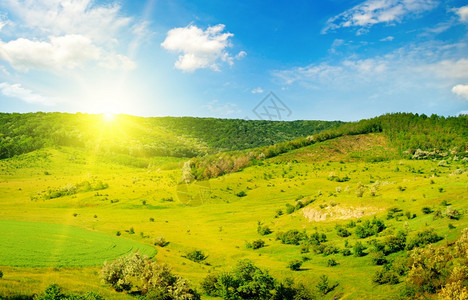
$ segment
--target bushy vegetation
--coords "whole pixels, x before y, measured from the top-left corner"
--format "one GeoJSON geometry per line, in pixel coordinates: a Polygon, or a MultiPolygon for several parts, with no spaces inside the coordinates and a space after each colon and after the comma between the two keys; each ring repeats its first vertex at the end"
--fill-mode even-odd
{"type": "Polygon", "coordinates": [[[57,284],[50,284],[41,295],[37,295],[32,299],[37,300],[103,300],[106,299],[99,294],[93,292],[89,292],[83,295],[73,294],[65,294],[62,288],[57,284]]]}
{"type": "Polygon", "coordinates": [[[280,282],[271,276],[267,270],[260,269],[248,260],[240,260],[232,271],[219,274],[218,275],[210,274],[202,281],[201,286],[202,290],[209,296],[216,296],[225,299],[239,300],[243,299],[278,300],[282,299],[287,300],[299,300],[314,299],[313,295],[308,293],[306,288],[301,285],[296,285],[291,279],[284,282],[280,282]]]}
{"type": "Polygon", "coordinates": [[[181,277],[172,274],[171,269],[167,264],[160,264],[152,260],[137,253],[133,253],[110,262],[106,262],[101,270],[100,275],[104,282],[111,285],[117,291],[130,291],[137,292],[149,299],[200,299],[199,295],[195,290],[191,288],[187,280],[181,277]]]}
{"type": "Polygon", "coordinates": [[[195,262],[199,262],[204,261],[207,257],[204,253],[203,251],[199,250],[194,250],[188,253],[184,256],[188,259],[195,262]]]}
{"type": "Polygon", "coordinates": [[[376,235],[382,231],[386,228],[384,222],[378,219],[375,218],[370,221],[369,220],[365,220],[362,224],[363,225],[356,225],[355,232],[356,236],[360,238],[365,238],[371,236],[376,235]]]}

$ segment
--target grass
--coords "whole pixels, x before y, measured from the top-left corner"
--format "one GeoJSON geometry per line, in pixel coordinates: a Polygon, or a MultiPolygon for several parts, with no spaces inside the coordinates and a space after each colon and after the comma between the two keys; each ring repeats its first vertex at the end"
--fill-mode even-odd
{"type": "MultiPolygon", "coordinates": [[[[336,255],[326,256],[300,252],[300,246],[284,245],[274,239],[277,232],[291,229],[306,230],[309,235],[316,231],[326,234],[330,244],[344,250],[345,239],[351,246],[360,240],[365,246],[373,237],[359,240],[351,227],[352,235],[346,238],[338,237],[335,228],[337,224],[345,226],[351,220],[360,219],[351,215],[349,219],[338,218],[334,211],[370,211],[362,219],[378,217],[388,226],[377,239],[400,230],[407,230],[409,237],[426,228],[434,228],[444,239],[440,244],[456,239],[463,228],[468,227],[467,217],[456,220],[445,218],[433,219],[433,214],[422,214],[422,207],[429,207],[433,210],[448,208],[440,204],[445,200],[453,210],[468,211],[467,173],[453,171],[468,168],[462,161],[449,161],[447,168],[438,166],[438,161],[389,160],[373,161],[371,157],[379,157],[387,153],[392,159],[396,151],[390,147],[382,135],[366,135],[340,138],[293,151],[237,172],[206,181],[180,185],[182,161],[161,158],[148,168],[122,163],[122,159],[109,157],[104,161],[91,152],[71,148],[47,149],[0,161],[0,219],[6,224],[12,220],[21,224],[40,222],[50,227],[75,229],[84,238],[74,240],[77,244],[89,234],[99,233],[113,241],[133,242],[151,247],[158,237],[163,237],[170,243],[157,251],[156,260],[170,264],[175,273],[188,278],[195,286],[208,274],[229,270],[239,259],[248,258],[260,267],[269,269],[271,274],[281,279],[291,277],[313,289],[322,274],[328,275],[330,282],[339,282],[339,286],[325,297],[329,299],[340,295],[347,299],[390,299],[396,297],[399,286],[375,286],[371,280],[372,274],[381,267],[372,265],[369,255],[362,257],[336,255]],[[101,181],[109,185],[108,189],[80,193],[48,200],[36,196],[44,191],[86,181],[101,181]],[[386,220],[387,208],[395,207],[418,215],[413,219],[402,218],[386,220]],[[194,262],[182,257],[193,250],[200,250],[207,256],[206,265],[194,262]],[[286,215],[286,204],[295,205],[297,199],[314,200],[310,205],[286,215]],[[320,221],[311,221],[303,216],[305,212],[312,209],[326,216],[320,221]],[[244,243],[259,239],[265,240],[265,247],[255,250],[246,248],[244,243]],[[288,270],[288,262],[307,256],[299,271],[288,270]],[[274,232],[261,237],[257,232],[258,220],[274,232]],[[329,180],[331,172],[340,178],[348,176],[351,180],[343,182],[329,180]],[[334,259],[339,264],[333,267],[327,266],[329,259],[334,259]],[[275,217],[278,208],[284,211],[283,216],[275,217]],[[357,196],[358,189],[363,190],[362,197],[357,196]],[[120,237],[113,237],[118,230],[122,233],[120,237]],[[134,227],[135,235],[126,231],[134,227]],[[237,197],[242,190],[247,196],[237,197]],[[456,228],[449,229],[449,222],[456,228]]],[[[62,278],[49,268],[23,268],[1,267],[5,274],[4,278],[20,281],[26,292],[37,292],[37,273],[46,283],[54,281],[74,291],[94,290],[110,293],[110,288],[101,286],[97,274],[98,268],[75,267],[59,271],[68,274],[62,278]]],[[[6,280],[0,280],[0,290],[5,296],[14,293],[17,286],[6,280]]],[[[34,237],[35,227],[16,232],[34,237]]],[[[9,261],[1,261],[0,265],[14,265],[9,261]]],[[[3,233],[0,238],[1,246],[6,240],[3,233]]],[[[9,233],[6,226],[1,232],[9,233]]],[[[399,252],[390,257],[402,256],[399,252]]],[[[60,248],[50,247],[49,251],[60,248]]]]}
{"type": "Polygon", "coordinates": [[[0,247],[0,265],[23,267],[82,267],[102,265],[105,260],[111,260],[131,252],[139,252],[149,256],[156,255],[156,248],[127,239],[115,237],[105,233],[95,232],[72,226],[59,224],[5,220],[0,220],[0,233],[2,240],[0,247]]]}

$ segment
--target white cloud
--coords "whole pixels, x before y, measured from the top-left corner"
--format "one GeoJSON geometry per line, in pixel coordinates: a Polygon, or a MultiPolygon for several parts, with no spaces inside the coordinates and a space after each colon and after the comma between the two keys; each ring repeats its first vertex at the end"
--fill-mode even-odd
{"type": "Polygon", "coordinates": [[[360,34],[368,28],[379,23],[385,23],[389,24],[399,22],[406,16],[420,13],[434,8],[438,3],[434,0],[368,0],[328,20],[326,25],[322,32],[323,33],[336,29],[346,27],[359,27],[358,34],[360,34]]]}
{"type": "Polygon", "coordinates": [[[468,100],[468,85],[466,85],[458,84],[452,88],[452,92],[457,95],[465,99],[466,100],[468,100]]]}
{"type": "Polygon", "coordinates": [[[35,104],[39,104],[49,106],[54,105],[57,101],[56,99],[45,97],[41,95],[37,94],[30,90],[22,87],[20,84],[10,84],[3,81],[0,85],[0,90],[3,95],[8,97],[15,98],[28,103],[35,104]]]}
{"type": "Polygon", "coordinates": [[[110,41],[114,39],[118,31],[128,26],[132,22],[131,18],[122,16],[120,12],[121,6],[115,3],[109,3],[105,5],[96,5],[95,1],[85,0],[5,0],[3,5],[18,21],[18,25],[32,29],[36,29],[40,33],[44,35],[57,35],[74,34],[85,35],[93,40],[106,41],[110,41]]]}
{"type": "Polygon", "coordinates": [[[212,113],[219,115],[231,115],[236,113],[240,113],[242,110],[238,108],[237,104],[231,103],[221,103],[217,100],[212,100],[214,101],[210,101],[207,105],[203,106],[207,109],[212,113]]]}
{"type": "MultiPolygon", "coordinates": [[[[459,54],[465,52],[467,45],[447,44],[432,42],[427,44],[409,45],[395,50],[384,55],[363,59],[353,55],[336,62],[330,61],[282,70],[277,70],[272,73],[279,83],[286,86],[294,84],[298,84],[307,88],[326,91],[369,92],[377,90],[388,93],[394,93],[398,90],[405,93],[414,90],[422,90],[426,92],[430,90],[437,91],[444,94],[450,93],[451,88],[461,81],[468,81],[468,58],[458,58],[459,54]]],[[[458,93],[460,88],[457,88],[458,93]]]]}
{"type": "MultiPolygon", "coordinates": [[[[233,64],[233,57],[226,50],[231,45],[228,39],[234,35],[231,33],[222,33],[225,27],[222,23],[216,26],[208,27],[205,31],[193,25],[185,27],[171,29],[167,34],[167,37],[161,45],[165,49],[176,52],[181,54],[175,64],[176,68],[187,72],[191,72],[201,68],[210,68],[217,71],[219,70],[219,61],[223,61],[231,65],[233,64]]],[[[236,57],[241,58],[247,54],[242,50],[236,57]]]]}
{"type": "Polygon", "coordinates": [[[53,36],[49,37],[49,41],[35,41],[22,38],[5,43],[0,41],[0,58],[10,63],[16,69],[26,71],[32,68],[39,69],[72,69],[83,66],[87,62],[101,60],[100,66],[110,69],[117,69],[130,70],[135,68],[135,63],[127,57],[119,54],[108,54],[102,49],[93,44],[89,38],[81,35],[66,35],[58,37],[53,36]]]}
{"type": "Polygon", "coordinates": [[[74,68],[90,60],[97,60],[100,55],[100,49],[93,44],[89,38],[79,35],[68,35],[59,37],[50,37],[50,42],[34,41],[22,38],[5,43],[0,42],[0,58],[9,62],[14,68],[26,71],[31,68],[45,69],[54,68],[74,68]]]}
{"type": "Polygon", "coordinates": [[[258,87],[254,89],[250,92],[252,93],[255,94],[263,93],[265,91],[260,87],[258,87]]]}
{"type": "Polygon", "coordinates": [[[394,40],[394,37],[393,36],[389,36],[387,37],[379,40],[383,42],[392,41],[394,40]]]}
{"type": "MultiPolygon", "coordinates": [[[[147,26],[147,22],[137,22],[129,17],[122,16],[120,5],[115,2],[107,2],[107,4],[97,4],[95,0],[3,0],[1,8],[8,13],[10,25],[14,23],[14,35],[19,38],[5,42],[0,40],[0,58],[6,60],[16,69],[25,71],[33,68],[46,69],[72,69],[83,65],[87,62],[92,61],[104,68],[130,70],[136,67],[135,63],[117,50],[122,44],[129,48],[129,53],[134,53],[133,49],[137,47],[147,26]],[[133,38],[133,43],[127,40],[133,38]]],[[[0,27],[6,22],[0,17],[0,27]]]]}
{"type": "Polygon", "coordinates": [[[468,5],[456,9],[455,11],[458,16],[459,16],[461,21],[464,22],[468,22],[468,5]]]}

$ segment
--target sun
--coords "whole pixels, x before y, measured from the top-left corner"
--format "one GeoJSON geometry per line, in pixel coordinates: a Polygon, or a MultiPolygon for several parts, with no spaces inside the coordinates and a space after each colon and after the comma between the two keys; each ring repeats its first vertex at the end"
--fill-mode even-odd
{"type": "Polygon", "coordinates": [[[111,122],[114,121],[115,117],[115,114],[110,112],[107,112],[102,114],[103,118],[103,120],[107,122],[111,122]]]}

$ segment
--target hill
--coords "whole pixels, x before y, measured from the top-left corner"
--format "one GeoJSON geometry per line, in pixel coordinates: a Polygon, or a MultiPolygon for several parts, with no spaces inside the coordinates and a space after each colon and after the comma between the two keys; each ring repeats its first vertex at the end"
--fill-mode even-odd
{"type": "Polygon", "coordinates": [[[0,113],[0,159],[28,152],[45,147],[62,146],[78,147],[90,149],[104,153],[117,153],[140,157],[162,156],[183,157],[192,157],[229,150],[245,149],[274,144],[298,138],[338,126],[344,122],[309,121],[277,122],[186,117],[178,118],[169,117],[155,118],[147,118],[124,115],[117,115],[112,118],[107,118],[103,115],[52,113],[38,113],[16,114],[0,113]]]}
{"type": "MultiPolygon", "coordinates": [[[[58,283],[68,292],[97,291],[107,299],[135,299],[138,280],[128,293],[115,291],[111,286],[101,284],[99,261],[114,258],[116,252],[125,251],[130,244],[157,249],[155,262],[170,265],[174,273],[187,279],[202,295],[202,299],[237,299],[251,288],[269,287],[264,300],[288,291],[290,296],[300,290],[302,299],[402,299],[427,298],[457,299],[467,288],[468,220],[466,130],[466,116],[454,118],[428,117],[409,114],[393,114],[352,123],[296,140],[245,150],[228,151],[195,158],[159,157],[148,158],[100,150],[87,146],[46,147],[9,158],[0,160],[0,219],[4,224],[34,222],[50,225],[46,237],[65,248],[71,245],[77,251],[62,252],[64,264],[22,260],[21,268],[16,261],[1,256],[3,277],[0,281],[0,298],[25,299],[35,293],[41,293],[51,283],[58,283]],[[211,162],[210,166],[239,165],[245,157],[250,158],[242,167],[207,177],[203,180],[181,181],[184,171],[194,175],[199,162],[211,162]],[[90,252],[82,242],[98,233],[97,244],[109,251],[90,252]],[[92,264],[81,265],[77,260],[91,252],[92,264]],[[72,227],[81,233],[74,241],[66,231],[73,232],[72,227]],[[255,274],[253,279],[240,271],[241,267],[255,274]],[[238,274],[244,274],[248,284],[244,285],[238,274]],[[105,247],[114,242],[117,248],[105,247]]],[[[4,227],[10,244],[22,245],[22,233],[4,227]]],[[[24,233],[39,238],[35,233],[39,229],[29,225],[24,233]]],[[[44,248],[39,257],[54,249],[44,248]]],[[[105,126],[118,128],[118,122],[105,126]]]]}

